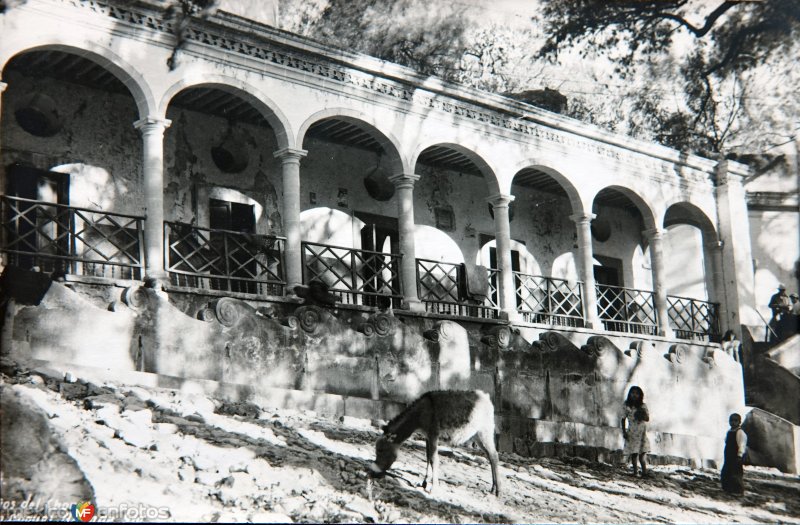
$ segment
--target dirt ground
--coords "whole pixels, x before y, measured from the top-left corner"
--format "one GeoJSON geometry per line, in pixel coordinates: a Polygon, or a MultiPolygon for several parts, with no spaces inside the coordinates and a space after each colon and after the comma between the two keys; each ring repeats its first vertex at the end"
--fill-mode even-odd
{"type": "Polygon", "coordinates": [[[626,467],[573,459],[532,459],[502,453],[500,471],[505,481],[501,497],[490,496],[491,477],[488,461],[478,448],[441,448],[440,487],[431,495],[418,486],[425,472],[424,441],[417,435],[405,443],[389,477],[371,481],[364,473],[380,431],[368,421],[350,418],[328,419],[309,412],[265,410],[250,404],[232,404],[199,395],[171,390],[85,382],[79,377],[54,377],[5,367],[0,386],[3,403],[3,466],[1,519],[70,519],[69,507],[88,497],[95,506],[95,520],[213,522],[546,523],[712,523],[731,522],[800,523],[800,479],[769,469],[746,467],[747,494],[741,498],[729,497],[720,490],[717,471],[655,466],[649,479],[633,478],[626,467]],[[36,419],[27,412],[44,414],[42,428],[26,429],[36,419]]]}

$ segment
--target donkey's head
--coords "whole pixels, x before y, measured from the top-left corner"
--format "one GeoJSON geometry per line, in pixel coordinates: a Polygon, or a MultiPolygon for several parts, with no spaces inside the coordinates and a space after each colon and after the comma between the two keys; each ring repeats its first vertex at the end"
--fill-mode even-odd
{"type": "Polygon", "coordinates": [[[379,438],[376,443],[376,458],[374,462],[370,464],[369,469],[370,476],[375,477],[382,477],[391,466],[397,458],[399,445],[396,441],[396,435],[385,431],[384,435],[379,438]]]}

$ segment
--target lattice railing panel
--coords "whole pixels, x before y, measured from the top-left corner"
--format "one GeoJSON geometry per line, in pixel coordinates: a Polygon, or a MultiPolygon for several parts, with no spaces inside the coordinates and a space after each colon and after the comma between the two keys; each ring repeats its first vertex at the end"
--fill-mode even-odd
{"type": "Polygon", "coordinates": [[[463,297],[463,265],[423,259],[417,259],[418,292],[420,300],[450,303],[459,303],[463,297]]]}
{"type": "Polygon", "coordinates": [[[304,284],[316,280],[326,283],[340,303],[370,306],[379,305],[380,298],[391,298],[393,304],[399,306],[402,296],[400,269],[401,255],[315,243],[303,242],[302,247],[304,284]]]}
{"type": "Polygon", "coordinates": [[[283,263],[283,248],[285,239],[278,237],[204,228],[181,223],[165,222],[166,264],[171,283],[178,286],[266,295],[283,295],[285,286],[283,263]]]}
{"type": "Polygon", "coordinates": [[[492,297],[497,297],[497,292],[499,273],[491,268],[487,274],[489,281],[489,294],[483,304],[477,304],[477,300],[471,303],[467,298],[465,287],[465,268],[463,264],[450,263],[424,259],[417,259],[417,282],[419,298],[424,304],[426,311],[439,314],[446,315],[494,319],[498,318],[499,310],[492,297]]]}
{"type": "Polygon", "coordinates": [[[8,254],[10,264],[29,269],[37,269],[44,272],[61,272],[68,274],[130,279],[141,279],[143,264],[143,217],[44,202],[8,196],[0,196],[2,200],[2,251],[8,254]]]}
{"type": "Polygon", "coordinates": [[[716,303],[683,297],[673,296],[667,296],[670,324],[678,338],[708,341],[718,341],[720,333],[719,324],[719,305],[716,303]]]}
{"type": "Polygon", "coordinates": [[[599,317],[607,330],[652,335],[657,335],[657,319],[655,309],[654,295],[652,291],[647,291],[599,284],[596,286],[599,317]]]}
{"type": "Polygon", "coordinates": [[[582,283],[569,281],[556,278],[530,275],[514,271],[516,286],[516,291],[519,303],[518,310],[522,313],[524,321],[552,325],[582,327],[584,323],[582,300],[582,283]]]}

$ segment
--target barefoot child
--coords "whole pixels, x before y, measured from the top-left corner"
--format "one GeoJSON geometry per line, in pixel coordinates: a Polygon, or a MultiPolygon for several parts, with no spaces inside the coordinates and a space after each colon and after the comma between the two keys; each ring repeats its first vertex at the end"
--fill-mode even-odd
{"type": "Polygon", "coordinates": [[[743,478],[743,457],[745,453],[747,442],[747,436],[741,428],[741,424],[742,420],[739,414],[735,413],[730,415],[729,419],[730,429],[726,436],[724,452],[724,462],[721,473],[721,479],[722,489],[727,492],[736,495],[743,495],[744,491],[743,478]]]}
{"type": "Polygon", "coordinates": [[[624,441],[623,453],[630,456],[632,464],[634,477],[638,474],[637,458],[641,468],[641,477],[647,477],[646,455],[650,450],[650,446],[646,431],[649,414],[647,407],[643,401],[644,397],[643,390],[637,386],[632,386],[629,390],[627,398],[623,404],[624,415],[621,421],[624,441]]]}

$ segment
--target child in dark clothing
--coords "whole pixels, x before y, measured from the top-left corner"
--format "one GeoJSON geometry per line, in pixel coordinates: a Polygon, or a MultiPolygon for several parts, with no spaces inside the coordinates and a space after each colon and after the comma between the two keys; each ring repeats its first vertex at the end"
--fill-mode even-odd
{"type": "Polygon", "coordinates": [[[729,419],[730,429],[727,433],[725,442],[724,455],[724,463],[721,472],[721,482],[722,488],[725,492],[736,495],[743,495],[744,491],[743,478],[743,457],[746,451],[747,437],[741,427],[742,417],[735,413],[730,415],[729,419]]]}
{"type": "Polygon", "coordinates": [[[650,449],[650,444],[647,434],[647,423],[649,419],[649,412],[645,403],[643,390],[637,386],[632,386],[629,390],[628,395],[623,405],[623,417],[621,421],[624,441],[623,454],[630,457],[633,468],[633,473],[635,477],[638,473],[637,459],[641,467],[641,477],[647,477],[648,473],[646,461],[646,456],[650,449]]]}

